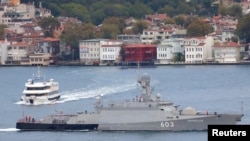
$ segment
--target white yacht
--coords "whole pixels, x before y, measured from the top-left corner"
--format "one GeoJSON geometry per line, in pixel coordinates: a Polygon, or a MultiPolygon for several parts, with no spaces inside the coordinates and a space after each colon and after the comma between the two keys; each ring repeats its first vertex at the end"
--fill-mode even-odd
{"type": "Polygon", "coordinates": [[[36,74],[34,74],[32,79],[27,79],[29,80],[25,83],[25,87],[23,91],[23,95],[21,96],[21,100],[25,102],[25,104],[30,104],[35,105],[57,100],[60,98],[59,89],[59,83],[54,81],[54,79],[45,80],[44,75],[42,75],[40,70],[40,66],[38,66],[38,70],[36,74]]]}

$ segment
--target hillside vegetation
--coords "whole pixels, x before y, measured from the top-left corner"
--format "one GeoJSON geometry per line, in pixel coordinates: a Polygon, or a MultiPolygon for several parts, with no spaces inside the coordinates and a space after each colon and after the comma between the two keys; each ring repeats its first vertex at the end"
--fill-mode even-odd
{"type": "MultiPolygon", "coordinates": [[[[37,8],[41,1],[42,7],[50,9],[52,11],[52,15],[56,17],[61,16],[75,17],[82,21],[87,23],[91,23],[95,25],[101,24],[106,17],[115,17],[124,18],[133,17],[138,19],[142,19],[148,14],[161,13],[165,13],[171,17],[181,14],[193,15],[204,16],[211,16],[216,15],[217,11],[218,11],[218,7],[211,5],[214,0],[33,0],[37,8]]],[[[21,0],[21,3],[30,3],[30,0],[21,0]]]]}

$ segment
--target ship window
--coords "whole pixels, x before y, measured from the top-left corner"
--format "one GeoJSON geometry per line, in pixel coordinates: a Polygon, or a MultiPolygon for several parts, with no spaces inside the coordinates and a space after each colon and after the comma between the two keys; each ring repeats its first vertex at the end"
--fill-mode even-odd
{"type": "Polygon", "coordinates": [[[44,86],[46,87],[28,87],[27,90],[40,90],[49,89],[51,87],[47,86],[44,86]]]}
{"type": "Polygon", "coordinates": [[[43,96],[47,94],[26,94],[27,97],[32,96],[43,96]]]}

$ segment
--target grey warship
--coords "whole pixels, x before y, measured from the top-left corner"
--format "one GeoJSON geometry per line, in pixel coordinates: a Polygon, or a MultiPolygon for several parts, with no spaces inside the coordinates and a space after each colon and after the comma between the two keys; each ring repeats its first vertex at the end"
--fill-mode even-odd
{"type": "Polygon", "coordinates": [[[29,117],[23,117],[16,122],[16,128],[21,130],[50,130],[54,131],[63,130],[76,130],[99,131],[188,131],[207,130],[209,125],[234,125],[241,121],[243,114],[242,112],[236,113],[198,112],[195,108],[189,107],[181,109],[171,101],[163,101],[160,94],[153,95],[153,89],[150,85],[150,76],[146,73],[138,77],[137,80],[141,87],[141,94],[133,99],[120,102],[111,102],[107,105],[103,105],[101,96],[97,97],[96,99],[94,112],[77,112],[74,114],[64,114],[58,113],[53,115],[49,115],[46,117],[41,119],[37,119],[29,117]]]}

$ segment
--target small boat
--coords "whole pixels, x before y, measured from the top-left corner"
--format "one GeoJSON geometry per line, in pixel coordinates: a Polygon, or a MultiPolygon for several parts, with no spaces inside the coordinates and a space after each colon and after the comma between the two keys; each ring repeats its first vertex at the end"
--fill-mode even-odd
{"type": "Polygon", "coordinates": [[[50,102],[58,100],[60,98],[59,89],[59,83],[55,81],[54,80],[54,79],[45,80],[44,75],[42,75],[40,70],[40,66],[38,66],[38,69],[36,74],[34,74],[32,79],[27,79],[29,80],[25,83],[25,87],[23,91],[23,95],[21,97],[21,101],[24,101],[26,105],[27,104],[31,104],[34,105],[41,104],[46,102],[50,102]]]}

